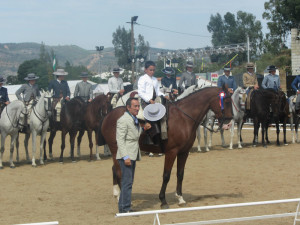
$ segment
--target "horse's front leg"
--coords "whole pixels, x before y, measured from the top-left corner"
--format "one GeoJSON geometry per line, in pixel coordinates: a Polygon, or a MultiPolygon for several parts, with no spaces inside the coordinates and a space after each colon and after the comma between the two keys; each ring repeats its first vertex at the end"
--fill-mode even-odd
{"type": "Polygon", "coordinates": [[[286,130],[287,118],[285,118],[283,122],[283,129],[284,139],[283,142],[284,140],[284,145],[288,145],[286,138],[286,130]]]}
{"type": "Polygon", "coordinates": [[[267,131],[267,129],[268,123],[263,122],[262,125],[261,134],[262,132],[262,143],[263,147],[267,148],[267,146],[265,140],[265,134],[267,131]]]}
{"type": "Polygon", "coordinates": [[[80,147],[82,139],[83,136],[85,131],[83,130],[85,129],[83,129],[79,131],[79,134],[77,138],[77,156],[80,157],[81,156],[80,151],[80,147]]]}
{"type": "Polygon", "coordinates": [[[280,121],[276,122],[276,128],[277,140],[276,144],[277,142],[277,146],[280,146],[280,139],[279,141],[280,129],[279,122],[280,121]]]}
{"type": "Polygon", "coordinates": [[[295,130],[296,142],[298,143],[299,142],[298,135],[299,120],[299,118],[296,114],[295,125],[295,130]]]}
{"type": "Polygon", "coordinates": [[[167,152],[165,156],[165,160],[163,176],[163,181],[159,196],[159,198],[161,201],[161,208],[165,209],[169,208],[168,204],[165,197],[165,194],[168,182],[169,182],[172,169],[176,157],[176,153],[177,151],[173,149],[173,152],[172,150],[167,152]]]}
{"type": "Polygon", "coordinates": [[[254,128],[254,134],[253,143],[253,147],[257,147],[256,146],[258,143],[258,135],[259,123],[257,119],[258,118],[254,118],[253,120],[254,128]]]}
{"type": "Polygon", "coordinates": [[[230,128],[230,138],[231,136],[229,148],[231,151],[233,148],[233,144],[234,130],[235,122],[233,119],[231,122],[232,126],[230,128]]]}
{"type": "Polygon", "coordinates": [[[294,121],[293,117],[294,119],[293,114],[294,113],[290,113],[290,128],[292,136],[292,143],[295,143],[294,126],[294,121]]]}
{"type": "Polygon", "coordinates": [[[188,151],[184,153],[177,156],[177,184],[176,191],[175,195],[179,202],[179,206],[184,206],[186,203],[182,196],[182,185],[184,174],[184,170],[186,162],[188,155],[188,151]]]}
{"type": "Polygon", "coordinates": [[[27,132],[25,133],[24,144],[26,155],[26,159],[28,163],[30,163],[30,159],[28,149],[28,145],[30,136],[30,132],[27,132]]]}
{"type": "Polygon", "coordinates": [[[70,138],[71,154],[70,156],[72,161],[72,162],[76,162],[75,157],[74,159],[74,154],[75,140],[77,133],[77,131],[71,131],[69,132],[70,138]]]}
{"type": "Polygon", "coordinates": [[[3,169],[3,163],[2,165],[4,151],[5,149],[5,140],[7,135],[3,132],[1,132],[1,143],[0,158],[0,169],[3,169]]]}
{"type": "Polygon", "coordinates": [[[197,151],[200,152],[201,152],[201,145],[200,147],[201,139],[201,126],[199,125],[196,131],[197,141],[198,145],[197,146],[197,151]]]}
{"type": "MultiPolygon", "coordinates": [[[[208,140],[208,129],[205,127],[203,127],[204,139],[205,148],[206,152],[210,151],[209,147],[211,147],[211,141],[209,145],[208,140]]],[[[209,123],[205,123],[207,127],[208,124],[209,123]]]]}
{"type": "Polygon", "coordinates": [[[56,135],[56,130],[51,130],[50,132],[50,136],[48,140],[49,150],[49,156],[50,160],[53,160],[53,156],[52,149],[53,141],[56,135]]]}
{"type": "Polygon", "coordinates": [[[87,132],[88,134],[89,143],[90,153],[90,160],[94,159],[93,158],[92,154],[93,150],[93,145],[92,134],[92,130],[90,129],[89,128],[87,132]]]}
{"type": "MultiPolygon", "coordinates": [[[[36,139],[37,133],[35,129],[33,129],[32,132],[32,166],[35,167],[37,166],[35,161],[36,147],[36,139]]],[[[28,141],[27,139],[27,143],[28,145],[28,141]]]]}
{"type": "Polygon", "coordinates": [[[40,142],[40,164],[43,165],[44,165],[43,154],[43,152],[45,148],[45,141],[47,133],[47,130],[44,131],[43,130],[41,135],[40,142]]]}
{"type": "MultiPolygon", "coordinates": [[[[18,136],[17,136],[15,145],[16,147],[16,160],[18,164],[19,160],[19,134],[18,132],[18,136]]],[[[27,161],[28,159],[27,158],[27,154],[26,157],[27,161]]]]}
{"type": "Polygon", "coordinates": [[[224,130],[222,129],[220,129],[220,133],[222,145],[223,148],[225,148],[225,144],[224,135],[224,130]]]}
{"type": "Polygon", "coordinates": [[[18,133],[17,131],[15,134],[11,135],[11,139],[10,150],[10,168],[14,169],[15,167],[14,163],[13,162],[13,156],[15,141],[17,137],[18,133]]]}
{"type": "Polygon", "coordinates": [[[99,148],[97,144],[98,142],[98,133],[97,129],[93,132],[95,132],[96,148],[96,158],[97,160],[101,160],[99,152],[99,148]]]}
{"type": "Polygon", "coordinates": [[[242,149],[242,143],[241,138],[242,140],[241,136],[242,126],[243,122],[242,119],[243,121],[242,117],[238,122],[237,124],[237,128],[238,140],[238,149],[242,149]]]}
{"type": "MultiPolygon", "coordinates": [[[[61,152],[59,160],[60,163],[63,163],[63,155],[65,147],[65,137],[67,133],[68,132],[64,129],[62,129],[61,134],[61,152]]],[[[50,149],[50,142],[49,144],[49,151],[50,149]]],[[[49,157],[50,155],[52,153],[49,153],[49,157]]],[[[52,144],[51,145],[52,147],[52,144]]]]}

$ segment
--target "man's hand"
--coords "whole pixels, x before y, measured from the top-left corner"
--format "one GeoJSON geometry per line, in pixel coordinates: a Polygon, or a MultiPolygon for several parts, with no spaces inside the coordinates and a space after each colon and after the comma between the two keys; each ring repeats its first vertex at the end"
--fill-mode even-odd
{"type": "Polygon", "coordinates": [[[163,97],[166,98],[164,99],[170,100],[169,96],[167,95],[163,97]]]}
{"type": "Polygon", "coordinates": [[[232,88],[228,88],[228,92],[232,94],[233,94],[233,89],[232,88]]]}
{"type": "Polygon", "coordinates": [[[149,130],[151,128],[151,124],[150,123],[146,123],[143,128],[145,129],[143,130],[149,130]]]}
{"type": "Polygon", "coordinates": [[[178,94],[178,90],[177,89],[173,89],[173,92],[175,95],[178,94]]]}
{"type": "Polygon", "coordinates": [[[123,95],[125,91],[126,90],[122,89],[119,91],[120,95],[123,95]]]}
{"type": "Polygon", "coordinates": [[[258,85],[254,85],[254,89],[256,90],[260,88],[259,87],[258,85]]]}
{"type": "Polygon", "coordinates": [[[4,103],[7,105],[11,103],[8,101],[4,103]]]}
{"type": "Polygon", "coordinates": [[[70,97],[68,96],[64,99],[68,101],[70,100],[70,97]]]}
{"type": "Polygon", "coordinates": [[[89,99],[88,102],[91,102],[92,100],[93,99],[89,99]]]}
{"type": "Polygon", "coordinates": [[[129,157],[128,159],[124,160],[125,165],[127,166],[131,166],[131,161],[129,157]]]}
{"type": "Polygon", "coordinates": [[[155,104],[155,100],[154,102],[152,99],[148,102],[151,104],[155,104]]]}
{"type": "Polygon", "coordinates": [[[299,94],[300,92],[300,90],[297,90],[297,94],[299,94]]]}

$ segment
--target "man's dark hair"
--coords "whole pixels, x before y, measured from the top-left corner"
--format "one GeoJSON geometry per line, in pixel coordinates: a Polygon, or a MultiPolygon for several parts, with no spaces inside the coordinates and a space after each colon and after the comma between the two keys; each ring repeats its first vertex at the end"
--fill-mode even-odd
{"type": "Polygon", "coordinates": [[[131,104],[133,100],[137,100],[138,102],[138,98],[129,98],[126,102],[126,111],[128,111],[127,107],[130,106],[131,108],[131,104]]]}
{"type": "Polygon", "coordinates": [[[145,69],[149,68],[151,66],[156,66],[154,62],[152,61],[146,61],[145,64],[145,69]]]}

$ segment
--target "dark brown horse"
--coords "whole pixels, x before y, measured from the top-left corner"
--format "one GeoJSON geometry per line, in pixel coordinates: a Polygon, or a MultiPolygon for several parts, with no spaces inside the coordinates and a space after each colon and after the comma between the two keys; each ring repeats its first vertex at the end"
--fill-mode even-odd
{"type": "MultiPolygon", "coordinates": [[[[87,131],[89,140],[90,156],[90,160],[92,160],[92,151],[93,147],[92,134],[93,130],[95,133],[96,143],[98,143],[97,138],[98,140],[98,132],[100,124],[100,121],[107,115],[110,110],[111,112],[111,94],[108,93],[107,95],[101,94],[94,98],[93,101],[88,104],[85,115],[85,124],[87,131]]],[[[98,147],[96,147],[96,155],[97,159],[100,159],[98,151],[98,147]]],[[[79,138],[81,134],[80,132],[79,136],[79,138]]]]}
{"type": "MultiPolygon", "coordinates": [[[[289,119],[289,106],[286,95],[285,94],[283,91],[278,91],[279,103],[278,105],[278,102],[273,103],[275,104],[275,106],[277,105],[279,111],[278,112],[278,119],[274,121],[277,122],[276,125],[277,140],[276,143],[279,147],[280,144],[279,138],[280,130],[279,123],[280,121],[283,125],[283,139],[284,145],[287,145],[286,136],[286,125],[289,119]]],[[[268,127],[267,125],[266,135],[266,139],[267,143],[270,143],[268,139],[268,127]]],[[[275,101],[277,100],[275,99],[274,99],[275,101]]]]}
{"type": "MultiPolygon", "coordinates": [[[[203,118],[205,116],[209,109],[213,110],[219,120],[222,124],[229,122],[232,118],[232,107],[230,95],[225,87],[221,88],[209,87],[200,90],[174,103],[168,105],[168,139],[164,143],[165,162],[163,176],[163,182],[159,196],[162,208],[167,208],[168,206],[165,196],[165,192],[170,178],[171,172],[174,162],[177,156],[177,181],[176,196],[178,199],[180,205],[185,204],[182,195],[182,184],[185,164],[191,148],[194,142],[196,135],[196,130],[203,118]],[[221,92],[226,94],[221,101],[221,92]],[[223,109],[220,108],[222,104],[223,109]]],[[[116,154],[118,149],[116,139],[116,126],[117,120],[125,113],[125,107],[118,107],[111,111],[103,120],[101,128],[101,133],[109,147],[113,156],[113,160],[114,164],[113,169],[114,187],[118,184],[120,187],[121,173],[120,167],[116,158],[116,154]]],[[[143,132],[139,140],[140,148],[142,151],[158,153],[162,152],[161,148],[157,146],[143,144],[143,141],[146,134],[143,132]]]]}
{"type": "Polygon", "coordinates": [[[254,133],[253,146],[255,147],[258,143],[258,132],[260,124],[261,124],[262,141],[262,146],[267,147],[265,140],[265,136],[270,119],[271,121],[270,107],[271,107],[274,120],[278,127],[277,128],[277,134],[279,131],[279,121],[278,123],[279,117],[279,96],[277,92],[271,89],[261,89],[253,91],[253,95],[251,99],[251,117],[253,118],[254,128],[254,133]]]}
{"type": "MultiPolygon", "coordinates": [[[[66,102],[62,107],[60,115],[60,122],[55,121],[53,117],[50,120],[50,136],[48,140],[49,146],[49,154],[52,159],[52,149],[53,141],[56,135],[56,130],[61,130],[61,153],[59,161],[63,163],[63,154],[65,146],[65,137],[68,132],[70,136],[71,154],[71,160],[75,162],[74,153],[74,144],[76,135],[78,131],[84,133],[85,127],[84,118],[87,105],[82,98],[76,97],[66,102]]],[[[46,151],[44,151],[44,159],[47,159],[46,151]]],[[[80,145],[81,139],[78,142],[78,145],[80,145]]]]}

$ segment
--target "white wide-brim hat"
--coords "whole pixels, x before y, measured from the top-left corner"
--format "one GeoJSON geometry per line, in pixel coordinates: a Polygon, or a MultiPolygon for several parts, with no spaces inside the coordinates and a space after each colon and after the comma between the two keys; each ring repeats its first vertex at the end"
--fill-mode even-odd
{"type": "Polygon", "coordinates": [[[52,73],[54,74],[53,75],[61,76],[65,76],[68,75],[68,72],[65,72],[64,69],[57,69],[57,71],[52,73]]]}
{"type": "Polygon", "coordinates": [[[28,76],[23,79],[27,81],[34,80],[40,79],[39,78],[37,75],[36,77],[34,73],[30,73],[27,75],[28,76]]]}
{"type": "Polygon", "coordinates": [[[144,109],[144,116],[146,120],[151,121],[156,121],[160,120],[164,116],[166,112],[166,107],[159,103],[154,103],[156,104],[151,104],[147,105],[144,109]]]}

